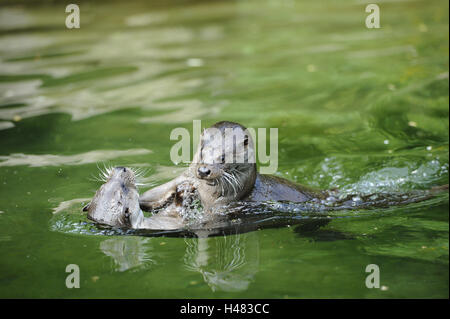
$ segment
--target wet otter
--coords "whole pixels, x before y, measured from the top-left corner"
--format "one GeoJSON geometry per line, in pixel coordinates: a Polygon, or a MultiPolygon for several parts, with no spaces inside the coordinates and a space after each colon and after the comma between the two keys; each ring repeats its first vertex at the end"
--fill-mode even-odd
{"type": "Polygon", "coordinates": [[[97,191],[91,202],[82,209],[88,212],[88,218],[100,224],[122,228],[143,229],[177,229],[182,227],[189,218],[188,213],[194,211],[193,202],[195,198],[194,190],[189,183],[181,183],[176,187],[176,191],[171,198],[167,198],[164,207],[161,207],[160,212],[156,215],[149,217],[145,217],[139,205],[139,196],[136,184],[136,178],[135,173],[131,169],[124,167],[116,167],[112,169],[106,169],[102,176],[107,178],[105,182],[97,191]]]}
{"type": "Polygon", "coordinates": [[[143,214],[139,206],[139,195],[136,186],[134,172],[125,167],[115,167],[109,174],[107,181],[99,188],[91,202],[82,209],[88,212],[88,218],[99,223],[114,226],[130,228],[137,228],[142,222],[143,214]]]}
{"type": "Polygon", "coordinates": [[[135,180],[132,170],[121,167],[116,168],[112,171],[108,180],[97,192],[89,208],[89,218],[103,224],[138,229],[172,230],[194,226],[190,229],[196,230],[230,226],[230,218],[225,217],[261,210],[268,208],[279,212],[279,206],[272,209],[270,203],[288,203],[285,209],[293,208],[289,203],[294,203],[297,211],[321,211],[378,207],[385,207],[410,203],[428,199],[438,192],[448,189],[448,185],[421,192],[402,194],[349,195],[343,196],[336,190],[314,190],[278,177],[260,174],[256,171],[254,143],[251,136],[243,125],[231,122],[220,122],[203,131],[198,149],[189,168],[182,174],[171,181],[147,191],[138,198],[135,180]],[[144,217],[140,208],[155,213],[152,217],[144,217]],[[204,210],[200,212],[194,202],[199,200],[204,210]],[[269,203],[266,207],[258,206],[262,203],[269,203]],[[190,224],[191,218],[195,222],[190,224]]]}
{"type": "Polygon", "coordinates": [[[405,194],[373,194],[364,196],[352,195],[342,196],[338,190],[315,190],[278,177],[259,174],[256,169],[254,144],[251,136],[244,126],[237,123],[222,121],[203,131],[197,151],[190,166],[183,174],[171,181],[145,192],[139,199],[141,207],[145,210],[151,210],[165,205],[172,200],[179,183],[190,183],[196,190],[206,213],[222,212],[228,209],[227,205],[239,202],[252,204],[270,201],[298,203],[305,203],[304,209],[328,210],[382,207],[411,203],[424,200],[443,190],[448,190],[448,185],[431,189],[432,190],[405,194]]]}
{"type": "Polygon", "coordinates": [[[280,201],[303,202],[315,199],[325,199],[328,193],[323,191],[317,191],[274,176],[264,175],[259,174],[256,169],[254,144],[251,136],[244,126],[237,123],[222,121],[203,131],[198,149],[191,164],[185,173],[171,181],[145,192],[140,198],[140,204],[143,209],[150,210],[157,208],[165,204],[173,195],[178,184],[184,182],[190,182],[197,189],[200,200],[206,212],[213,212],[231,203],[238,201],[260,202],[265,201],[280,201]]]}

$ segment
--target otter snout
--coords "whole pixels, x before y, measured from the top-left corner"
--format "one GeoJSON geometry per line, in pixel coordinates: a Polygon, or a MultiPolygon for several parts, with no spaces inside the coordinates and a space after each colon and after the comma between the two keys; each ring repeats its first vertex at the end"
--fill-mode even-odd
{"type": "Polygon", "coordinates": [[[222,174],[222,168],[216,165],[212,165],[201,163],[200,165],[199,163],[195,170],[195,174],[198,179],[207,180],[211,180],[219,178],[222,174]]]}
{"type": "Polygon", "coordinates": [[[204,165],[198,167],[197,172],[198,177],[203,179],[208,178],[211,174],[211,169],[208,167],[204,165]]]}

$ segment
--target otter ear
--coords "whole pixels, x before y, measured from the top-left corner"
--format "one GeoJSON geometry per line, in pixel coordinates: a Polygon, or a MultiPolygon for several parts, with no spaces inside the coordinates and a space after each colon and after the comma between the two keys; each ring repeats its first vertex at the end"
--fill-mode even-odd
{"type": "Polygon", "coordinates": [[[88,204],[83,207],[82,211],[85,212],[89,210],[90,204],[89,202],[88,204]]]}

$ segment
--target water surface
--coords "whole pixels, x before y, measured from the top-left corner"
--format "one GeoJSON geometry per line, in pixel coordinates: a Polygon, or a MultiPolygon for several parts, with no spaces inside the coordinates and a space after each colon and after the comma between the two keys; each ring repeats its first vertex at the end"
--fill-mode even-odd
{"type": "Polygon", "coordinates": [[[320,228],[295,226],[264,229],[235,235],[195,238],[127,236],[99,230],[87,222],[81,208],[100,185],[91,178],[98,174],[98,163],[148,168],[146,182],[153,185],[170,180],[185,168],[170,161],[170,131],[178,126],[192,130],[192,120],[201,119],[204,127],[221,120],[236,121],[250,127],[279,128],[278,175],[312,187],[365,193],[419,190],[448,183],[448,114],[449,110],[448,47],[448,1],[382,1],[381,6],[381,30],[365,28],[365,3],[361,1],[194,1],[164,5],[156,1],[80,2],[81,29],[66,30],[64,4],[5,4],[0,7],[0,297],[36,298],[121,297],[152,298],[448,298],[448,193],[423,203],[369,212],[342,213],[320,228]],[[365,283],[367,264],[377,264],[380,268],[382,289],[367,289],[365,283]],[[81,271],[81,289],[66,289],[67,264],[78,264],[81,271]]]}

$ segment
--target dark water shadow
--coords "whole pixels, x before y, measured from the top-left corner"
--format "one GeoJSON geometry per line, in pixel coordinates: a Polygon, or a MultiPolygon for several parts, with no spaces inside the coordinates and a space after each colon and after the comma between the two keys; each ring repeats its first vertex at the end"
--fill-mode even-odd
{"type": "Polygon", "coordinates": [[[342,240],[355,239],[354,235],[343,233],[343,232],[327,229],[321,229],[330,223],[331,219],[316,219],[314,220],[308,220],[302,223],[300,223],[294,228],[294,232],[301,238],[307,238],[311,241],[329,241],[342,240]]]}

